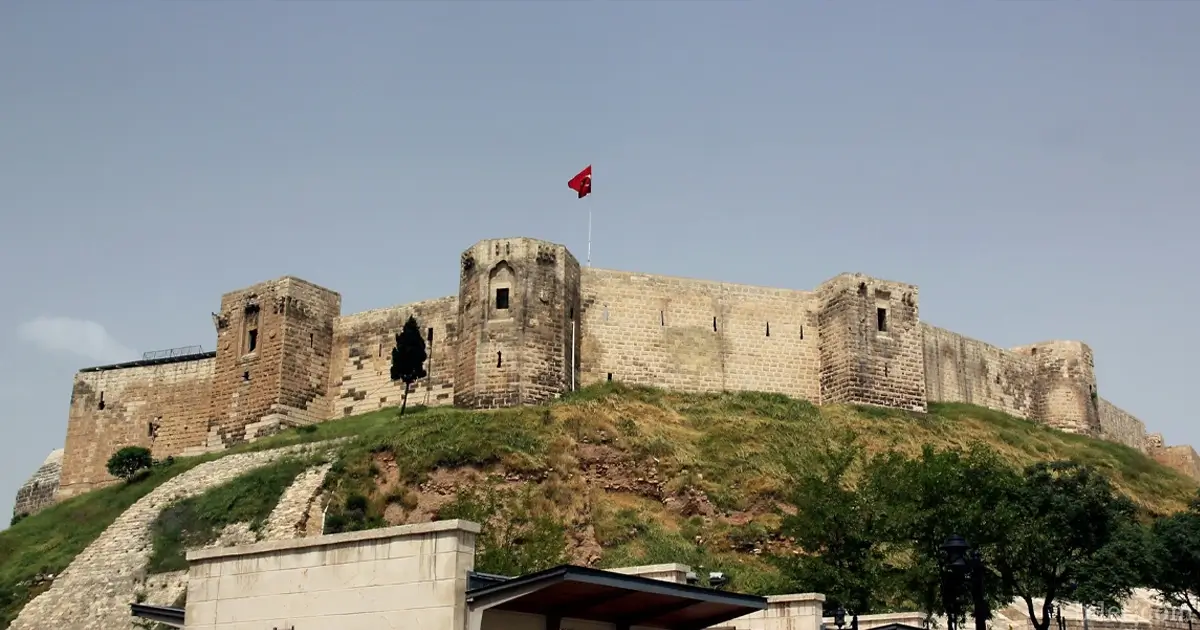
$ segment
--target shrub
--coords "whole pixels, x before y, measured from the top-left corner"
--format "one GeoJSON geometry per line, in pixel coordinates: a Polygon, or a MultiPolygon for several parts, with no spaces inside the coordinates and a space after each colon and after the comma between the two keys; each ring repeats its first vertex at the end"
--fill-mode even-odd
{"type": "Polygon", "coordinates": [[[153,459],[149,450],[143,447],[129,446],[120,449],[110,457],[107,463],[107,471],[113,476],[132,482],[140,471],[153,467],[153,459]]]}

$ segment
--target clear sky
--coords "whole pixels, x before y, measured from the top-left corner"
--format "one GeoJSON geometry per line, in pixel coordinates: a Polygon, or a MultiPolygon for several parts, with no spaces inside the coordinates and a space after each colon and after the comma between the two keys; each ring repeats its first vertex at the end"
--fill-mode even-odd
{"type": "Polygon", "coordinates": [[[840,272],[856,271],[920,285],[922,320],[1005,347],[1055,338],[1083,339],[1096,351],[1099,392],[1175,442],[1200,445],[1195,400],[1200,337],[1187,331],[1199,315],[1196,202],[1200,173],[1200,2],[722,1],[570,1],[44,2],[0,2],[0,367],[0,505],[8,507],[19,484],[64,440],[72,374],[82,367],[138,357],[142,351],[215,342],[211,317],[223,292],[290,273],[342,292],[344,313],[453,294],[460,251],[482,238],[524,235],[563,243],[585,259],[588,206],[595,210],[593,264],[603,267],[804,289],[840,272]],[[580,202],[565,186],[568,178],[588,163],[595,164],[595,195],[580,202]]]}

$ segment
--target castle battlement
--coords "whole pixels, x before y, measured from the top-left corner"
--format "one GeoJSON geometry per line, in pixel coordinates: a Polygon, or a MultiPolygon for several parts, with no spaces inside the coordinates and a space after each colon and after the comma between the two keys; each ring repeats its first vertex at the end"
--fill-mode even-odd
{"type": "Polygon", "coordinates": [[[289,275],[224,294],[214,315],[216,352],[84,369],[75,375],[57,497],[64,498],[112,482],[104,467],[110,454],[125,445],[147,446],[157,458],[217,450],[289,427],[400,405],[403,387],[389,380],[390,348],[407,317],[414,316],[427,337],[428,377],[413,385],[409,400],[419,404],[488,408],[545,402],[577,387],[608,380],[688,391],[756,390],[782,393],[821,404],[853,402],[925,412],[928,401],[971,402],[1061,429],[1126,444],[1200,480],[1200,460],[1189,446],[1164,447],[1160,436],[1148,437],[1143,422],[1097,395],[1092,349],[1080,341],[1046,341],[1005,350],[920,321],[918,286],[852,273],[839,274],[812,290],[773,288],[583,267],[565,246],[518,236],[480,241],[461,253],[458,293],[435,299],[342,316],[339,293],[289,275]]]}

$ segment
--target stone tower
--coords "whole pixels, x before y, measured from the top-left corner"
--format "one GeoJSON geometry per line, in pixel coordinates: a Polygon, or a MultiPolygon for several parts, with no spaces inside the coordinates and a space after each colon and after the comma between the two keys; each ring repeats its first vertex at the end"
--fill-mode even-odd
{"type": "Polygon", "coordinates": [[[222,295],[221,311],[213,316],[217,331],[217,351],[212,390],[212,401],[206,449],[227,446],[270,432],[278,427],[317,422],[332,416],[328,394],[335,319],[340,315],[340,294],[294,277],[285,277],[222,295]]]}
{"type": "Polygon", "coordinates": [[[577,380],[581,333],[579,326],[580,286],[580,264],[564,246],[528,238],[482,240],[461,254],[457,325],[458,337],[454,400],[455,407],[493,408],[542,402],[569,390],[577,380]]]}
{"type": "Polygon", "coordinates": [[[923,343],[923,334],[918,324],[918,291],[916,286],[881,280],[858,274],[842,274],[820,285],[817,290],[819,305],[818,313],[821,403],[871,404],[924,412],[926,408],[923,343]]]}
{"type": "Polygon", "coordinates": [[[1079,341],[1049,341],[1013,348],[1014,352],[1032,357],[1036,363],[1031,404],[1031,416],[1049,426],[1068,432],[1095,436],[1100,434],[1099,402],[1096,390],[1093,354],[1090,347],[1079,341]]]}

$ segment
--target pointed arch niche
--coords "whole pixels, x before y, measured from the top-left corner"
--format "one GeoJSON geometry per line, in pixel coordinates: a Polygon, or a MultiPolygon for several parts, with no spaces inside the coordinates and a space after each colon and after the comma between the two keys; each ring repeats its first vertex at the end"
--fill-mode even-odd
{"type": "Polygon", "coordinates": [[[505,261],[500,261],[491,270],[489,274],[488,291],[488,311],[489,319],[507,319],[513,317],[514,300],[516,293],[515,273],[509,264],[505,261]]]}

